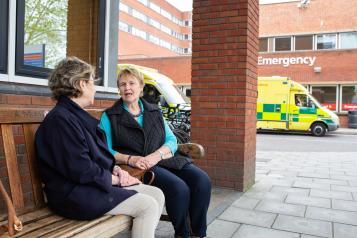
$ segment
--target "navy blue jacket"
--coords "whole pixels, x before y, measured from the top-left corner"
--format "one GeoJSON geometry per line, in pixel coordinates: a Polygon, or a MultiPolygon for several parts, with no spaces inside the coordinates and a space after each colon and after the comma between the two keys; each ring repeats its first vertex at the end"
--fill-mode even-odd
{"type": "Polygon", "coordinates": [[[98,121],[81,108],[74,102],[66,97],[61,97],[56,105],[45,118],[43,122],[36,133],[35,142],[38,163],[42,181],[45,185],[44,190],[47,196],[48,204],[52,209],[60,215],[73,219],[87,220],[96,218],[106,213],[123,201],[137,192],[133,190],[127,190],[116,186],[112,186],[111,181],[112,181],[111,172],[115,163],[115,159],[107,148],[104,132],[98,126],[98,121]]]}

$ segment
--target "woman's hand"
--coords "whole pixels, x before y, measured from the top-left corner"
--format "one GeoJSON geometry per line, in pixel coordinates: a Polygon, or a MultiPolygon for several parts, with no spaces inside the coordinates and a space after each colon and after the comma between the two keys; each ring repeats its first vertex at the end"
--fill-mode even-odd
{"type": "Polygon", "coordinates": [[[112,179],[112,184],[115,185],[123,186],[123,187],[141,183],[138,179],[130,175],[127,171],[123,170],[118,166],[114,166],[113,170],[112,179]]]}
{"type": "Polygon", "coordinates": [[[144,170],[148,169],[146,162],[144,160],[145,157],[139,156],[131,156],[128,162],[128,163],[130,166],[138,168],[144,170]]]}
{"type": "Polygon", "coordinates": [[[120,181],[119,176],[112,174],[112,185],[115,185],[116,186],[120,184],[120,181]]]}

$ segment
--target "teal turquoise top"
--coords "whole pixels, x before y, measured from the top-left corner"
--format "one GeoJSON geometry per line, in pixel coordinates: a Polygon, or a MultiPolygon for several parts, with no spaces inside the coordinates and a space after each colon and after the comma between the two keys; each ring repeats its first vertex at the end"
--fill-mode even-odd
{"type": "MultiPolygon", "coordinates": [[[[105,131],[108,147],[111,153],[114,155],[119,152],[113,150],[112,145],[112,137],[110,121],[106,113],[104,112],[101,117],[100,124],[100,128],[104,130],[105,131]]],[[[170,148],[172,154],[174,154],[177,150],[177,140],[164,118],[165,136],[165,141],[164,145],[165,145],[170,148]]],[[[137,119],[138,124],[142,127],[143,125],[143,114],[141,114],[137,119]]],[[[144,108],[142,103],[140,99],[139,103],[141,110],[141,112],[144,112],[144,108]]],[[[129,110],[127,106],[124,102],[123,104],[123,108],[127,111],[129,110]]]]}

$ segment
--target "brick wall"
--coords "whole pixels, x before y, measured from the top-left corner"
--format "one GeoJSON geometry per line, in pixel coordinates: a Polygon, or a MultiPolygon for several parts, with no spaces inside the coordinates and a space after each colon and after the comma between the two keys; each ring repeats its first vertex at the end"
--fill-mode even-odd
{"type": "Polygon", "coordinates": [[[260,36],[288,35],[293,33],[297,34],[306,33],[341,31],[347,30],[348,31],[357,29],[357,5],[355,0],[341,0],[337,1],[333,0],[312,0],[306,8],[298,8],[297,6],[298,2],[283,3],[279,4],[260,5],[260,36]]]}
{"type": "Polygon", "coordinates": [[[97,65],[96,59],[97,57],[98,49],[97,45],[98,41],[98,17],[99,1],[95,0],[68,0],[68,14],[67,37],[67,56],[76,56],[95,66],[97,65]]]}
{"type": "MultiPolygon", "coordinates": [[[[29,172],[28,167],[24,143],[24,139],[21,127],[17,125],[13,127],[14,136],[16,144],[17,161],[20,169],[22,186],[24,193],[24,198],[25,206],[33,206],[33,198],[29,172]]],[[[21,95],[5,94],[0,94],[0,108],[9,107],[42,107],[50,109],[55,105],[54,101],[50,97],[40,96],[21,95]]],[[[5,163],[4,152],[2,145],[2,141],[1,130],[0,133],[0,178],[6,189],[9,193],[9,188],[7,175],[7,171],[5,163]]],[[[114,101],[110,100],[96,100],[92,108],[106,108],[111,106],[114,101]]],[[[0,217],[4,213],[5,209],[5,203],[0,196],[0,217]]]]}
{"type": "Polygon", "coordinates": [[[156,69],[161,73],[167,76],[173,80],[176,84],[181,85],[191,85],[191,56],[180,56],[178,57],[163,57],[144,59],[146,58],[126,59],[120,60],[120,57],[117,63],[129,63],[139,65],[156,69]]]}
{"type": "Polygon", "coordinates": [[[255,173],[256,117],[257,79],[258,16],[258,0],[231,0],[221,1],[193,0],[193,42],[192,65],[192,115],[191,119],[192,129],[192,140],[203,145],[207,152],[205,159],[197,162],[200,166],[208,172],[214,185],[233,188],[242,191],[247,190],[254,182],[255,173]]]}

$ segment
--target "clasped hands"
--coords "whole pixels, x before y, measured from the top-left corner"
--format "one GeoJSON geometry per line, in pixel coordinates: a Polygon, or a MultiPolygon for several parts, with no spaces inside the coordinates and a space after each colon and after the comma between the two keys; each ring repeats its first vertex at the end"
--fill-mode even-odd
{"type": "Polygon", "coordinates": [[[119,166],[115,165],[113,169],[112,176],[112,185],[117,185],[123,187],[129,186],[142,183],[140,181],[140,180],[132,176],[126,171],[121,169],[119,166]]]}
{"type": "Polygon", "coordinates": [[[156,158],[147,156],[143,157],[144,156],[131,156],[130,160],[128,162],[129,165],[133,167],[140,168],[138,169],[146,170],[151,168],[157,164],[157,163],[161,160],[156,158]]]}

